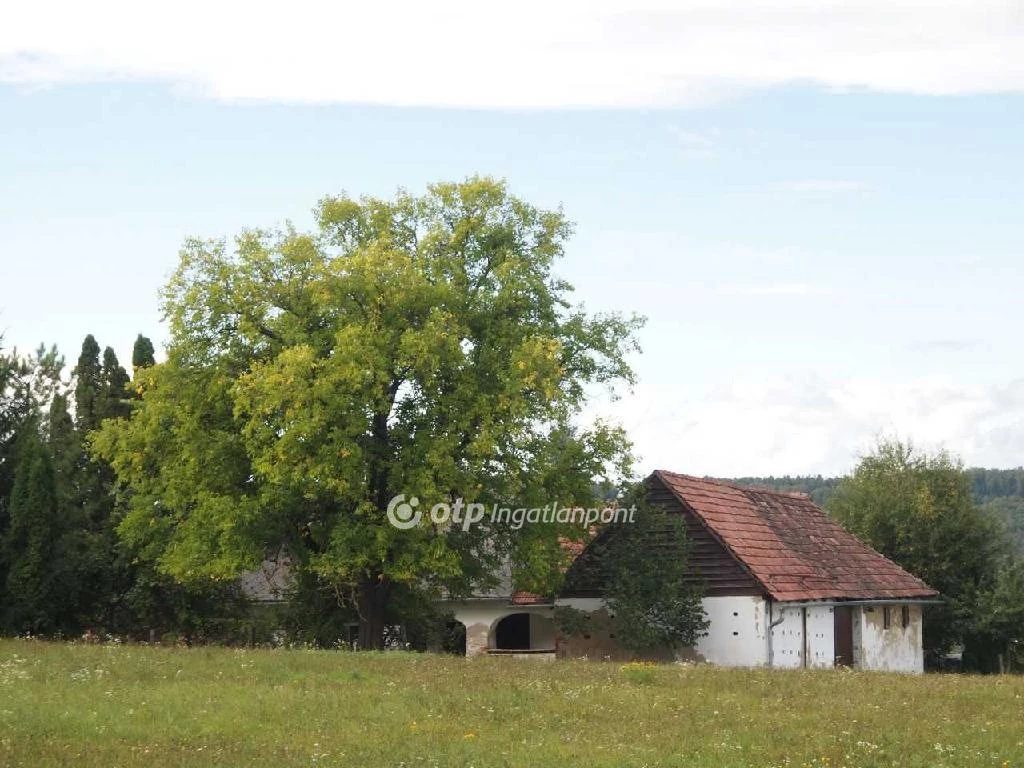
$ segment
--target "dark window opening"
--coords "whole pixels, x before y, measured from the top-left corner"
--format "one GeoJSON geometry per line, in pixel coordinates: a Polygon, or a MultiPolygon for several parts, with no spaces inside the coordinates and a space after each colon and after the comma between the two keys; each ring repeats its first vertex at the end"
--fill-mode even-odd
{"type": "Polygon", "coordinates": [[[499,650],[530,650],[530,615],[526,613],[518,613],[504,617],[497,625],[495,629],[495,648],[499,650]]]}
{"type": "Polygon", "coordinates": [[[883,629],[887,630],[891,628],[892,620],[892,608],[889,606],[885,606],[883,609],[883,629]]]}
{"type": "Polygon", "coordinates": [[[905,628],[909,627],[910,623],[910,606],[905,605],[901,607],[901,615],[902,627],[905,628]]]}

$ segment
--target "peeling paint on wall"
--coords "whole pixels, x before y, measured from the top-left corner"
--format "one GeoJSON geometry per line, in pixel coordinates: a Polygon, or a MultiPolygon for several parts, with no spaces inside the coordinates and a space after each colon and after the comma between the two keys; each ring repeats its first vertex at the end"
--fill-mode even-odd
{"type": "MultiPolygon", "coordinates": [[[[593,614],[595,629],[572,636],[558,634],[552,621],[553,606],[516,606],[496,600],[468,600],[452,605],[456,619],[466,626],[466,655],[481,654],[494,647],[494,628],[501,619],[514,613],[530,613],[530,642],[532,649],[557,647],[558,656],[618,660],[646,659],[704,661],[723,666],[795,668],[833,668],[835,661],[835,609],[833,603],[793,606],[775,603],[770,613],[765,599],[747,596],[705,597],[701,604],[710,623],[707,633],[694,648],[670,649],[639,655],[627,649],[607,626],[604,601],[598,598],[577,598],[558,600],[557,604],[593,614]]],[[[913,672],[923,672],[922,629],[922,606],[907,605],[907,623],[903,626],[903,605],[891,605],[891,626],[884,628],[884,607],[854,605],[851,615],[854,667],[859,669],[913,672]]]]}
{"type": "Polygon", "coordinates": [[[922,605],[907,605],[907,623],[904,627],[902,605],[892,605],[890,626],[885,629],[885,606],[866,606],[861,609],[859,620],[854,620],[855,658],[859,669],[921,673],[924,669],[922,642],[922,605]]]}

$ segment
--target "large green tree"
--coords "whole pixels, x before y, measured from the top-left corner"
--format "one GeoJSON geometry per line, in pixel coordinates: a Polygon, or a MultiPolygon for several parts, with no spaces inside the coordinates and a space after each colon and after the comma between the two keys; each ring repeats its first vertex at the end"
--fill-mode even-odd
{"type": "Polygon", "coordinates": [[[852,475],[842,481],[828,500],[827,509],[849,530],[940,592],[943,603],[925,609],[924,648],[932,658],[969,638],[979,620],[978,604],[994,587],[999,566],[1007,557],[1007,541],[998,522],[981,510],[972,498],[970,478],[960,463],[945,452],[930,454],[917,450],[913,445],[895,440],[882,440],[858,465],[852,475]]]}
{"type": "Polygon", "coordinates": [[[402,192],[393,199],[330,197],[318,204],[315,231],[245,231],[230,248],[225,242],[189,241],[163,297],[171,334],[166,361],[140,372],[142,400],[130,419],[106,423],[95,440],[96,454],[110,461],[131,494],[121,533],[178,579],[229,578],[282,551],[358,612],[362,647],[378,647],[389,602],[397,585],[445,587],[457,593],[494,575],[498,561],[511,557],[518,582],[535,586],[558,573],[558,526],[494,527],[432,524],[428,514],[410,531],[387,524],[387,504],[398,493],[417,497],[423,511],[444,500],[531,506],[533,502],[588,503],[593,499],[593,478],[620,474],[628,468],[628,445],[622,432],[602,424],[579,426],[577,421],[591,387],[632,382],[628,361],[639,319],[590,314],[571,304],[571,287],[551,273],[572,228],[560,212],[541,210],[511,195],[503,183],[479,178],[435,185],[419,198],[402,192]]]}

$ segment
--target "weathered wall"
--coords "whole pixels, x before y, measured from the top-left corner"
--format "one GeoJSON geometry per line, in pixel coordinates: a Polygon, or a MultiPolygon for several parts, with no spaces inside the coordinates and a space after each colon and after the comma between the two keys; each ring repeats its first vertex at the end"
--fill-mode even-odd
{"type": "Polygon", "coordinates": [[[805,640],[806,666],[813,668],[831,668],[835,666],[835,618],[833,606],[807,606],[806,611],[806,635],[805,640]]]}
{"type": "Polygon", "coordinates": [[[771,630],[772,636],[772,654],[771,665],[776,668],[799,668],[803,666],[804,639],[803,634],[803,619],[802,608],[798,607],[785,608],[777,603],[773,605],[772,621],[774,625],[771,630]]]}
{"type": "MultiPolygon", "coordinates": [[[[701,603],[710,622],[707,634],[699,640],[695,648],[661,651],[639,655],[624,647],[609,627],[602,598],[570,598],[557,600],[557,604],[592,613],[594,620],[591,630],[571,636],[558,635],[552,619],[554,611],[551,606],[514,606],[498,600],[469,600],[451,604],[455,618],[467,627],[467,656],[482,653],[493,646],[494,628],[503,617],[516,613],[531,613],[530,639],[532,649],[557,647],[558,656],[616,660],[646,659],[659,660],[698,660],[724,666],[773,666],[779,668],[797,668],[805,666],[820,668],[832,668],[835,658],[834,607],[826,604],[806,606],[806,635],[803,608],[774,605],[772,619],[783,619],[771,629],[771,661],[767,639],[769,617],[764,599],[749,596],[705,597],[701,603]]],[[[858,669],[923,672],[921,605],[909,606],[910,620],[904,628],[899,604],[892,606],[892,626],[885,630],[882,606],[855,607],[852,616],[854,666],[858,669]]]]}
{"type": "Polygon", "coordinates": [[[532,649],[548,649],[553,650],[556,646],[556,633],[553,619],[550,615],[553,611],[547,610],[548,616],[541,615],[537,613],[531,613],[530,630],[530,645],[532,649]]]}
{"type": "Polygon", "coordinates": [[[494,628],[501,619],[509,615],[519,613],[527,613],[531,615],[530,633],[531,639],[531,647],[549,649],[554,647],[555,639],[554,625],[552,619],[554,609],[550,606],[514,606],[503,600],[470,600],[449,603],[455,619],[466,627],[466,655],[471,656],[483,653],[494,646],[494,628]]]}
{"type": "Polygon", "coordinates": [[[767,664],[767,634],[766,603],[763,598],[748,596],[705,597],[702,602],[705,613],[710,622],[706,635],[698,640],[696,651],[701,657],[713,664],[724,666],[763,666],[767,664]]]}
{"type": "Polygon", "coordinates": [[[589,612],[593,618],[593,626],[585,632],[559,637],[558,648],[560,657],[584,657],[596,659],[625,660],[640,658],[655,660],[684,660],[705,661],[724,666],[759,666],[766,664],[767,654],[765,604],[764,599],[746,596],[707,597],[702,600],[704,611],[710,621],[708,632],[693,649],[666,649],[638,654],[624,647],[607,625],[608,616],[603,601],[597,598],[571,598],[558,600],[558,604],[589,612]]]}
{"type": "Polygon", "coordinates": [[[773,608],[773,622],[778,622],[772,629],[772,665],[777,668],[832,668],[835,664],[835,622],[834,607],[830,604],[789,607],[776,603],[773,608]]]}
{"type": "Polygon", "coordinates": [[[609,626],[609,614],[603,606],[590,612],[591,625],[583,631],[571,635],[559,634],[557,642],[557,654],[559,658],[583,658],[595,660],[626,661],[639,659],[657,661],[673,661],[679,658],[694,658],[691,651],[685,650],[678,654],[667,648],[649,652],[637,653],[624,646],[609,626]]]}
{"type": "Polygon", "coordinates": [[[865,606],[854,612],[854,654],[855,666],[860,669],[921,673],[925,669],[922,646],[922,605],[909,605],[909,622],[903,626],[901,606],[894,604],[891,608],[891,623],[888,629],[884,629],[884,608],[880,606],[865,606]]]}

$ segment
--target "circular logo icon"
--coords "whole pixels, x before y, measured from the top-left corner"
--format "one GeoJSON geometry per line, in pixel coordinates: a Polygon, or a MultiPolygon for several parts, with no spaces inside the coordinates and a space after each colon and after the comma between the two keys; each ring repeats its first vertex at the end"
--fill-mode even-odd
{"type": "Polygon", "coordinates": [[[387,508],[387,516],[391,525],[398,529],[403,530],[411,529],[419,524],[421,517],[421,512],[418,508],[419,500],[414,496],[406,502],[405,494],[399,494],[391,499],[387,508]]]}

